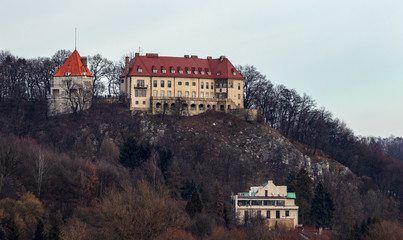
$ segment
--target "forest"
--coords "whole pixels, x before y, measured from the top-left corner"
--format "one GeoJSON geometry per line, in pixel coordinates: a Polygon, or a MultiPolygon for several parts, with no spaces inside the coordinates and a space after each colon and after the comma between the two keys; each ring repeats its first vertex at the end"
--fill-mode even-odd
{"type": "Polygon", "coordinates": [[[259,218],[240,225],[235,222],[230,201],[231,192],[245,191],[249,186],[260,184],[272,177],[277,184],[285,184],[297,194],[297,205],[304,209],[303,225],[328,229],[320,239],[400,239],[403,234],[402,224],[403,170],[401,137],[391,137],[387,139],[357,136],[342,122],[325,109],[317,106],[314,100],[282,85],[274,85],[253,66],[236,66],[245,79],[245,108],[257,108],[263,117],[259,123],[246,122],[224,113],[210,112],[192,117],[164,116],[151,116],[130,113],[124,103],[108,104],[101,100],[106,97],[118,97],[119,76],[123,63],[110,61],[98,54],[89,58],[90,70],[94,76],[94,104],[90,110],[66,116],[48,117],[46,98],[51,77],[70,52],[62,49],[49,58],[26,59],[17,57],[6,51],[0,52],[0,239],[301,239],[297,233],[282,230],[268,231],[259,218]],[[307,169],[279,164],[275,154],[272,160],[275,167],[261,167],[261,162],[243,153],[242,141],[236,149],[231,145],[239,139],[254,139],[260,132],[285,138],[307,157],[333,159],[348,168],[348,172],[326,171],[321,175],[314,175],[307,169]],[[144,131],[145,122],[151,130],[144,131]],[[220,127],[212,129],[215,123],[220,127]],[[248,156],[241,160],[241,154],[248,156]]]}

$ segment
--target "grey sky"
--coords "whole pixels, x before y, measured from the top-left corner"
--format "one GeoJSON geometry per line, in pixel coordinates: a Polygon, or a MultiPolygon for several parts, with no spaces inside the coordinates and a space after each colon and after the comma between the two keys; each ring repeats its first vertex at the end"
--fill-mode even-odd
{"type": "Polygon", "coordinates": [[[195,1],[191,0],[131,0],[106,1],[102,0],[74,0],[66,1],[44,0],[31,1],[13,0],[1,0],[0,29],[0,50],[8,50],[21,57],[32,58],[40,56],[50,56],[60,49],[74,50],[74,28],[78,27],[78,49],[81,55],[91,55],[99,53],[111,60],[119,60],[125,53],[138,51],[139,45],[143,52],[155,52],[167,56],[180,56],[191,53],[200,57],[225,55],[235,64],[253,64],[275,84],[282,84],[313,97],[317,103],[332,112],[334,116],[344,121],[357,135],[386,137],[390,135],[403,136],[403,38],[403,1],[399,0],[264,0],[260,1],[218,0],[195,1]]]}

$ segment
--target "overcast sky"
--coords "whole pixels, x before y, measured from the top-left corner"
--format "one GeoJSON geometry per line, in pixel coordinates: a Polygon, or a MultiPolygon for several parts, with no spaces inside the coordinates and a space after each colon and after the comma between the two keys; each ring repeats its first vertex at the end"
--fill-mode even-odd
{"type": "Polygon", "coordinates": [[[116,0],[112,1],[98,0],[71,0],[67,1],[47,0],[1,0],[0,29],[0,50],[8,50],[19,57],[32,58],[40,56],[50,56],[60,49],[74,50],[74,28],[78,28],[78,39],[77,48],[81,55],[92,55],[99,53],[111,60],[118,60],[127,53],[135,51],[154,52],[166,56],[197,55],[201,57],[226,55],[234,65],[254,65],[275,84],[283,84],[289,88],[294,88],[301,94],[305,93],[315,99],[319,107],[324,107],[348,125],[359,136],[403,136],[403,0],[397,0],[242,0],[205,0],[201,1],[185,0],[116,0]]]}

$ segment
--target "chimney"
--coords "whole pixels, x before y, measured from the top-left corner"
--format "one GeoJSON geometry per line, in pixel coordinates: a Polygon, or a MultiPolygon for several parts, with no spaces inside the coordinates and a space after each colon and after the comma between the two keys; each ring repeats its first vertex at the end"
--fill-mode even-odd
{"type": "Polygon", "coordinates": [[[146,56],[149,57],[158,58],[158,53],[146,53],[146,56]]]}
{"type": "Polygon", "coordinates": [[[207,56],[207,59],[212,59],[212,57],[211,56],[207,56]]]}
{"type": "Polygon", "coordinates": [[[199,57],[196,55],[191,55],[191,58],[193,58],[197,59],[199,57]]]}
{"type": "Polygon", "coordinates": [[[135,58],[136,57],[140,56],[139,52],[136,52],[135,54],[135,58]]]}
{"type": "Polygon", "coordinates": [[[55,67],[55,74],[59,69],[59,67],[55,67]]]}
{"type": "Polygon", "coordinates": [[[189,55],[184,55],[184,58],[189,58],[189,55]]]}
{"type": "Polygon", "coordinates": [[[87,57],[81,57],[81,59],[80,59],[85,68],[87,68],[87,57]]]}
{"type": "Polygon", "coordinates": [[[126,76],[129,72],[129,58],[127,55],[125,58],[125,74],[126,76]]]}
{"type": "Polygon", "coordinates": [[[222,62],[223,62],[223,61],[225,58],[225,56],[220,56],[219,61],[222,62]]]}

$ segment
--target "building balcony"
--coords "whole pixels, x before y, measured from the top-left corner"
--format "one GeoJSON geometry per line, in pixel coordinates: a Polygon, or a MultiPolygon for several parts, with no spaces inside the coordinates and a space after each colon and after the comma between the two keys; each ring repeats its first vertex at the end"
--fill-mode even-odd
{"type": "Polygon", "coordinates": [[[147,89],[148,87],[148,85],[142,84],[134,84],[134,89],[147,89]]]}

